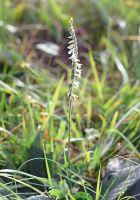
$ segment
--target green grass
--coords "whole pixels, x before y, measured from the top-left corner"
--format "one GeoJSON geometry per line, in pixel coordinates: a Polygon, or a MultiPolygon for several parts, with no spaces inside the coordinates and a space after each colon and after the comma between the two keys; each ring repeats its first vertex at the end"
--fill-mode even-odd
{"type": "MultiPolygon", "coordinates": [[[[130,158],[135,157],[139,163],[140,155],[140,147],[139,136],[140,124],[139,120],[140,114],[140,77],[139,62],[140,58],[138,32],[140,3],[137,0],[133,1],[118,1],[117,7],[115,1],[110,0],[94,1],[78,1],[74,0],[72,5],[69,1],[56,2],[52,0],[47,4],[43,1],[22,1],[15,3],[16,1],[4,0],[0,0],[0,19],[3,23],[0,32],[0,151],[0,177],[10,181],[12,183],[9,187],[6,182],[1,182],[0,187],[9,192],[13,196],[10,198],[20,199],[19,188],[24,186],[36,194],[42,195],[46,195],[55,199],[80,199],[81,195],[86,200],[97,199],[95,200],[105,199],[111,187],[104,194],[102,191],[102,181],[108,161],[112,158],[125,155],[130,158]],[[69,26],[69,21],[71,15],[74,19],[74,24],[77,35],[80,59],[82,64],[82,77],[80,80],[80,87],[77,91],[78,99],[73,102],[73,111],[71,114],[71,134],[69,151],[67,150],[68,134],[68,99],[67,95],[72,69],[71,64],[68,59],[66,46],[68,46],[69,26]],[[42,43],[52,41],[60,46],[61,52],[59,56],[53,58],[41,52],[41,56],[37,51],[35,45],[37,42],[42,43]],[[14,34],[7,29],[7,23],[18,27],[18,31],[14,34]],[[32,180],[37,184],[45,185],[46,190],[43,192],[37,185],[33,185],[32,180]],[[32,24],[38,24],[42,25],[43,29],[32,28],[32,24]],[[45,177],[39,177],[38,173],[44,171],[45,177]],[[126,28],[121,27],[120,22],[126,23],[126,28]],[[71,159],[68,161],[69,155],[71,149],[71,159]],[[38,169],[34,173],[34,165],[38,169]]],[[[123,197],[121,188],[118,200],[132,197],[123,197]]],[[[0,199],[7,199],[3,195],[0,199]]]]}

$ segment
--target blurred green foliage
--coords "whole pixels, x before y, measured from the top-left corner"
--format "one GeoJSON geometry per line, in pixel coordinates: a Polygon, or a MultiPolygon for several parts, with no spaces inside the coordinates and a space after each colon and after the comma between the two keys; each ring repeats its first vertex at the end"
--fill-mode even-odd
{"type": "MultiPolygon", "coordinates": [[[[139,0],[75,0],[71,1],[65,0],[0,0],[0,114],[0,168],[12,168],[16,169],[30,158],[34,159],[31,152],[42,155],[47,155],[50,160],[61,163],[65,171],[67,167],[66,152],[64,152],[67,142],[67,99],[68,85],[71,75],[71,68],[67,54],[69,23],[69,19],[73,17],[78,42],[80,59],[83,64],[83,71],[81,83],[81,88],[78,92],[79,99],[73,103],[72,130],[71,146],[72,156],[71,160],[72,164],[74,191],[76,186],[75,198],[78,199],[78,195],[83,195],[83,198],[92,199],[86,190],[86,186],[92,186],[95,191],[98,178],[98,193],[100,196],[100,185],[99,170],[103,176],[108,160],[117,155],[133,156],[139,161],[140,155],[139,151],[140,147],[139,137],[140,125],[139,119],[140,115],[139,108],[140,86],[140,4],[139,0]],[[58,51],[58,55],[50,54],[46,51],[40,51],[36,48],[36,44],[45,44],[49,50],[53,51],[52,44],[57,44],[58,51]],[[42,142],[44,146],[42,150],[42,142]],[[94,177],[96,181],[92,181],[94,177]]],[[[65,176],[58,166],[55,169],[55,164],[49,161],[46,166],[50,181],[55,180],[56,174],[65,176]]],[[[60,184],[49,193],[55,196],[59,196],[60,184]]],[[[31,167],[25,164],[24,171],[32,173],[31,167]]],[[[71,194],[68,187],[65,194],[71,199],[71,194]]]]}

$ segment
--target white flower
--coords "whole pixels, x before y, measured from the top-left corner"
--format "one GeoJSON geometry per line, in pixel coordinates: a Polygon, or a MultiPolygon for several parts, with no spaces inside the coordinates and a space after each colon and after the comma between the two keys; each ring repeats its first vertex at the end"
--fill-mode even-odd
{"type": "Polygon", "coordinates": [[[78,51],[77,40],[74,29],[73,24],[73,19],[71,19],[70,24],[70,36],[68,38],[70,39],[68,49],[69,49],[68,54],[70,54],[71,55],[69,59],[72,61],[72,68],[73,66],[72,75],[72,79],[70,85],[70,89],[69,96],[71,93],[71,97],[75,99],[78,97],[77,95],[73,94],[73,89],[75,89],[79,88],[79,80],[81,77],[82,68],[81,70],[82,63],[81,65],[79,58],[78,60],[78,51]]]}

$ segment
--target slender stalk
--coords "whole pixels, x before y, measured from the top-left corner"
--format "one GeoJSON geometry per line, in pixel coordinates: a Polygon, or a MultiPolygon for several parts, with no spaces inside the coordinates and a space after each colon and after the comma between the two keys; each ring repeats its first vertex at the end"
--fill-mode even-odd
{"type": "Polygon", "coordinates": [[[72,75],[72,80],[70,85],[69,86],[69,95],[68,110],[68,150],[69,154],[68,159],[68,168],[70,171],[71,167],[71,141],[70,143],[71,135],[71,128],[72,114],[72,106],[73,92],[73,88],[74,90],[73,85],[75,79],[74,72],[72,75]]]}
{"type": "Polygon", "coordinates": [[[76,36],[74,30],[73,24],[73,20],[71,18],[70,27],[70,36],[69,38],[71,39],[69,43],[70,44],[68,48],[69,50],[68,54],[69,54],[72,56],[68,59],[71,59],[72,63],[72,71],[71,82],[69,86],[69,91],[68,98],[69,96],[68,107],[68,140],[68,154],[69,152],[68,161],[68,176],[69,180],[71,178],[70,174],[71,164],[71,141],[70,143],[71,135],[71,131],[72,113],[72,102],[78,97],[72,92],[79,87],[79,80],[78,80],[81,76],[81,64],[79,63],[78,56],[78,49],[76,36]]]}
{"type": "Polygon", "coordinates": [[[71,165],[71,161],[70,163],[71,159],[71,146],[70,142],[71,136],[71,122],[72,118],[71,120],[72,110],[72,87],[70,84],[69,89],[69,100],[68,107],[69,111],[68,122],[68,150],[69,154],[68,159],[68,167],[70,171],[71,165]]]}

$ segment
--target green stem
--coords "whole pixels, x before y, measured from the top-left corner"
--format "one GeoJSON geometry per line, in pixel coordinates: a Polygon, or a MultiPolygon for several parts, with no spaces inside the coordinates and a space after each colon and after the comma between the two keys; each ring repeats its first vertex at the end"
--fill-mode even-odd
{"type": "Polygon", "coordinates": [[[68,178],[71,179],[70,171],[71,169],[71,140],[70,142],[71,136],[71,129],[72,113],[72,100],[73,88],[73,84],[75,80],[75,74],[73,70],[72,76],[72,80],[69,86],[69,96],[68,111],[69,112],[68,119],[68,154],[69,152],[68,159],[68,178]]]}
{"type": "Polygon", "coordinates": [[[69,111],[68,120],[68,154],[69,152],[68,159],[68,172],[69,170],[68,174],[68,178],[70,179],[70,175],[71,163],[71,141],[70,143],[71,135],[71,123],[72,109],[72,93],[73,87],[72,89],[72,84],[70,84],[69,89],[69,97],[68,110],[69,108],[68,113],[69,111]]]}

